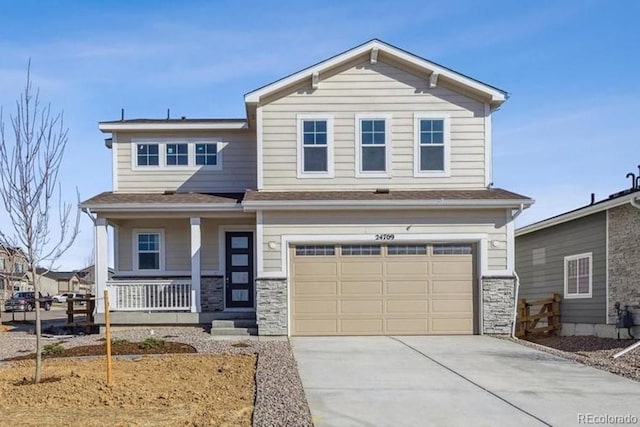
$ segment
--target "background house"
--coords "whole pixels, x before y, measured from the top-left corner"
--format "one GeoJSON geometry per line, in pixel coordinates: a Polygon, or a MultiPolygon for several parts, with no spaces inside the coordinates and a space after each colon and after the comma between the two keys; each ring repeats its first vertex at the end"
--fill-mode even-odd
{"type": "Polygon", "coordinates": [[[10,296],[13,292],[30,289],[29,281],[25,274],[26,266],[27,265],[24,253],[21,249],[5,246],[0,244],[0,297],[5,297],[10,296]]]}
{"type": "MultiPolygon", "coordinates": [[[[602,200],[577,209],[521,228],[516,230],[516,270],[520,277],[520,297],[534,299],[545,298],[555,291],[563,296],[561,309],[562,333],[566,335],[594,335],[606,337],[617,336],[616,323],[617,315],[615,304],[634,306],[640,305],[640,187],[634,173],[633,178],[633,187],[602,200]]],[[[633,310],[636,325],[640,325],[639,307],[633,310]]],[[[640,335],[640,326],[636,326],[633,330],[636,337],[640,335]]],[[[621,336],[626,336],[626,330],[621,330],[621,336]]]]}

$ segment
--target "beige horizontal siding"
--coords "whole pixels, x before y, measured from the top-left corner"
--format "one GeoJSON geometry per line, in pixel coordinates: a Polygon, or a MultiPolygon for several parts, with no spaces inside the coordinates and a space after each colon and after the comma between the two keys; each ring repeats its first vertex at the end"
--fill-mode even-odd
{"type": "Polygon", "coordinates": [[[263,140],[264,190],[328,189],[327,179],[297,178],[297,114],[330,113],[334,118],[334,162],[335,178],[330,181],[331,189],[371,189],[381,185],[394,189],[480,189],[485,187],[485,150],[484,103],[440,85],[430,90],[426,79],[382,62],[372,65],[367,62],[362,62],[320,80],[318,88],[312,91],[309,80],[307,87],[297,87],[284,96],[272,100],[262,107],[263,140]],[[422,112],[443,113],[449,114],[451,127],[451,176],[447,178],[414,178],[414,114],[422,112]],[[355,114],[373,112],[391,115],[391,178],[355,178],[355,114]]]}
{"type": "MultiPolygon", "coordinates": [[[[190,247],[190,218],[172,219],[166,219],[134,219],[117,221],[117,239],[116,243],[118,258],[117,268],[119,273],[133,272],[133,251],[135,244],[133,230],[138,229],[155,229],[164,230],[165,240],[164,244],[165,250],[165,270],[190,272],[191,268],[190,247]]],[[[221,269],[219,263],[219,227],[223,226],[231,229],[235,226],[255,226],[255,219],[251,218],[223,219],[217,219],[201,218],[201,270],[217,271],[221,269]]]]}
{"type": "Polygon", "coordinates": [[[113,153],[116,159],[117,175],[117,191],[122,193],[141,192],[159,192],[167,190],[172,190],[200,192],[243,192],[247,189],[255,189],[257,168],[256,163],[256,154],[255,133],[248,131],[240,132],[208,133],[202,132],[168,133],[128,133],[118,134],[114,144],[113,153]],[[188,142],[190,138],[213,138],[220,139],[225,145],[221,151],[222,159],[222,170],[214,171],[201,169],[195,170],[178,170],[167,167],[149,170],[133,170],[132,165],[132,140],[137,138],[150,139],[157,139],[159,143],[169,139],[171,142],[182,141],[188,142]]]}
{"type": "Polygon", "coordinates": [[[373,240],[373,236],[378,233],[395,233],[395,242],[403,242],[403,237],[419,234],[471,234],[480,233],[487,234],[489,240],[497,241],[497,247],[488,246],[488,265],[490,270],[506,270],[506,233],[505,220],[506,214],[504,210],[461,210],[370,211],[366,213],[351,211],[307,211],[301,212],[267,211],[263,212],[263,255],[265,272],[280,272],[282,256],[281,239],[282,235],[332,235],[363,234],[371,236],[371,243],[385,243],[373,240]],[[269,248],[270,242],[276,242],[276,249],[269,248]]]}

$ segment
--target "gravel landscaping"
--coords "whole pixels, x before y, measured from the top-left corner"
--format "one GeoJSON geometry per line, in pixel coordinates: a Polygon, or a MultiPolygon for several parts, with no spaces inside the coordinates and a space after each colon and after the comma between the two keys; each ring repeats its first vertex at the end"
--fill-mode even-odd
{"type": "MultiPolygon", "coordinates": [[[[143,341],[151,336],[192,346],[201,354],[256,354],[258,358],[255,377],[256,387],[253,420],[253,426],[271,426],[276,425],[299,426],[312,426],[311,416],[290,345],[287,341],[259,341],[254,339],[243,341],[222,341],[216,340],[201,328],[183,327],[159,327],[154,328],[117,329],[112,332],[112,338],[136,342],[143,341]]],[[[35,350],[35,336],[24,332],[0,332],[0,361],[8,358],[27,355],[35,350]]],[[[99,344],[103,343],[104,334],[82,336],[43,338],[44,345],[59,342],[66,348],[99,344]]],[[[8,363],[0,362],[0,368],[8,363]]],[[[50,361],[44,360],[45,366],[50,361]]]]}
{"type": "Polygon", "coordinates": [[[640,347],[617,359],[613,359],[613,355],[636,342],[635,340],[621,340],[588,336],[560,336],[562,337],[540,338],[532,342],[523,340],[514,340],[518,343],[569,359],[640,382],[640,347]]]}

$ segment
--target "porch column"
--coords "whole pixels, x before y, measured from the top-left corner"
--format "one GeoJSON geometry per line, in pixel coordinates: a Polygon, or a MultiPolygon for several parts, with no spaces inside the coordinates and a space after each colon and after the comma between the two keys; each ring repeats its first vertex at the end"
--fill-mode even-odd
{"type": "Polygon", "coordinates": [[[108,278],[108,237],[107,226],[108,226],[106,218],[97,218],[95,222],[95,265],[96,305],[96,313],[105,313],[105,306],[103,296],[108,278]]]}
{"type": "Polygon", "coordinates": [[[201,228],[200,230],[201,220],[198,216],[190,218],[191,234],[191,280],[192,290],[196,297],[192,299],[191,312],[201,312],[201,232],[201,228]]]}

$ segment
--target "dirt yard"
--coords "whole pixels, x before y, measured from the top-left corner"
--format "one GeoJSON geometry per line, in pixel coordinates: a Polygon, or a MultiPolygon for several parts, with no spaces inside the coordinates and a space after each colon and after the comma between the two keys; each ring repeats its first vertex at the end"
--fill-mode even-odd
{"type": "Polygon", "coordinates": [[[10,362],[0,368],[0,424],[11,426],[67,426],[71,425],[102,426],[251,426],[255,394],[256,355],[198,355],[141,356],[113,359],[113,385],[106,385],[106,363],[104,359],[79,360],[75,359],[47,359],[43,365],[43,383],[34,386],[29,379],[34,375],[34,361],[29,360],[10,362]]]}

